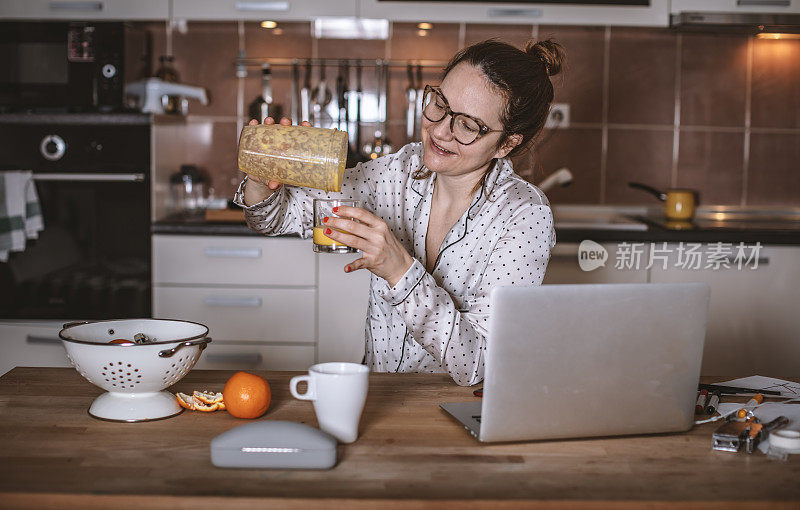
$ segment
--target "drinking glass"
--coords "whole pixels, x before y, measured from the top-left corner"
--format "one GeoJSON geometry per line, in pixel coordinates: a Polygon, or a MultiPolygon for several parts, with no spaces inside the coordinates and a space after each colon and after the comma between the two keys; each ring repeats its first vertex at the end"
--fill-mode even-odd
{"type": "Polygon", "coordinates": [[[324,234],[325,230],[329,228],[333,229],[322,222],[325,217],[342,217],[333,212],[334,207],[343,206],[360,207],[360,201],[345,199],[314,199],[313,204],[313,219],[314,223],[313,232],[313,246],[314,252],[329,253],[356,253],[357,250],[339,242],[335,241],[324,234]]]}

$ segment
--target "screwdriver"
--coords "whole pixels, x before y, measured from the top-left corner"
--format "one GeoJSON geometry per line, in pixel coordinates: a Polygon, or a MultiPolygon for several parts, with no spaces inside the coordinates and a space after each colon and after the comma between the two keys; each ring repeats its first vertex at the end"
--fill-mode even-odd
{"type": "Polygon", "coordinates": [[[752,409],[763,402],[764,398],[762,394],[757,394],[747,402],[744,407],[737,412],[737,416],[742,419],[747,417],[748,413],[752,412],[752,409]]]}

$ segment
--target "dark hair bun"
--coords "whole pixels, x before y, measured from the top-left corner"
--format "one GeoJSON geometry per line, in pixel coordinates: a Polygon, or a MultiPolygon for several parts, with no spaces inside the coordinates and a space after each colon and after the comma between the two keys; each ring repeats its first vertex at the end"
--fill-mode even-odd
{"type": "Polygon", "coordinates": [[[535,41],[532,39],[527,42],[524,50],[526,53],[536,58],[542,62],[547,70],[547,75],[552,76],[558,74],[561,70],[565,55],[565,51],[563,47],[551,39],[540,41],[535,41]]]}

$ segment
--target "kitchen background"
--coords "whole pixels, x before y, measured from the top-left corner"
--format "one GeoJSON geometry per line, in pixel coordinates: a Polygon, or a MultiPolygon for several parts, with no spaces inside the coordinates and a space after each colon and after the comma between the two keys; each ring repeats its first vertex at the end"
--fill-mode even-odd
{"type": "MultiPolygon", "coordinates": [[[[389,40],[317,39],[308,22],[278,22],[275,28],[262,28],[258,22],[188,22],[185,31],[173,29],[172,46],[180,82],[207,88],[211,101],[207,106],[191,101],[187,120],[190,143],[182,160],[198,165],[209,178],[217,197],[230,197],[242,176],[236,168],[236,146],[240,127],[248,121],[247,105],[260,94],[260,66],[249,66],[247,78],[237,78],[234,63],[239,53],[251,58],[353,58],[405,60],[446,60],[465,45],[493,37],[521,46],[530,38],[553,38],[567,49],[567,65],[554,79],[556,102],[570,104],[569,128],[560,129],[538,149],[514,161],[517,172],[534,183],[564,165],[575,175],[571,186],[548,191],[552,204],[654,204],[653,198],[626,185],[633,179],[659,188],[686,187],[701,190],[701,204],[800,206],[800,86],[800,40],[763,40],[741,35],[674,32],[665,28],[649,28],[435,23],[430,30],[419,30],[416,23],[391,23],[389,40]]],[[[133,22],[127,32],[126,82],[150,76],[167,49],[167,28],[164,22],[133,22]]],[[[405,143],[407,70],[393,67],[390,78],[388,138],[398,147],[405,143]]],[[[291,68],[273,67],[273,99],[288,112],[290,102],[291,68]]],[[[373,72],[364,70],[364,91],[370,93],[376,86],[373,72]]],[[[439,83],[438,71],[425,69],[425,83],[439,83]]],[[[371,139],[377,124],[362,126],[364,139],[371,139]]],[[[328,83],[335,81],[336,65],[328,67],[328,83]]]]}
{"type": "MultiPolygon", "coordinates": [[[[126,22],[124,81],[130,84],[158,73],[161,55],[173,54],[179,82],[207,89],[210,103],[188,99],[188,115],[104,111],[102,106],[119,107],[119,96],[91,103],[93,87],[77,84],[93,75],[85,71],[66,81],[80,101],[26,114],[0,106],[0,162],[7,170],[33,169],[46,228],[0,268],[0,374],[15,366],[66,366],[58,330],[69,320],[152,316],[200,322],[210,327],[214,340],[196,366],[219,369],[304,369],[318,361],[361,360],[369,272],[344,275],[341,257],[314,254],[307,239],[259,236],[245,226],[240,209],[222,210],[242,177],[235,166],[239,129],[250,120],[249,105],[261,95],[261,61],[271,59],[273,101],[290,113],[293,68],[273,60],[327,59],[327,85],[334,87],[341,59],[391,60],[388,137],[396,149],[407,142],[407,63],[444,61],[470,43],[496,37],[521,47],[529,39],[554,38],[567,49],[564,72],[554,77],[556,102],[569,107],[569,125],[542,134],[536,151],[517,158],[516,171],[535,184],[564,166],[575,175],[571,186],[550,188],[558,242],[550,258],[545,284],[706,282],[713,288],[702,368],[705,375],[761,373],[775,376],[794,375],[800,350],[796,304],[800,298],[800,108],[800,39],[758,39],[701,25],[702,33],[666,29],[668,14],[695,9],[699,2],[652,1],[651,19],[546,17],[550,24],[482,24],[484,5],[451,19],[444,6],[430,27],[421,28],[404,3],[385,13],[378,1],[358,1],[364,19],[389,18],[387,40],[317,38],[309,21],[335,2],[297,1],[291,23],[280,18],[263,29],[258,14],[232,14],[234,2],[187,0],[136,2],[106,0],[77,6],[103,6],[96,18],[126,22]],[[664,222],[664,207],[654,197],[628,187],[631,180],[661,188],[680,187],[699,189],[703,206],[689,225],[664,222]],[[723,248],[746,245],[748,260],[737,266],[734,250],[728,267],[686,267],[681,256],[685,243],[693,243],[707,262],[723,248]],[[216,199],[207,211],[197,207],[195,192],[172,178],[185,164],[196,165],[209,178],[216,199]],[[579,263],[579,247],[585,239],[599,243],[609,256],[606,265],[586,271],[579,263]],[[65,136],[65,159],[44,160],[59,147],[52,135],[65,136]],[[637,243],[642,250],[634,267],[619,256],[637,243]],[[647,258],[671,250],[663,265],[647,258]],[[85,182],[64,177],[70,172],[85,174],[85,182]],[[90,108],[67,114],[68,107],[90,108]]],[[[73,10],[50,12],[63,1],[41,4],[0,2],[0,15],[14,19],[62,21],[79,17],[73,10]]],[[[371,141],[379,124],[375,67],[364,67],[362,141],[371,141]]],[[[0,31],[12,43],[45,41],[59,32],[55,47],[69,50],[66,23],[58,30],[37,22],[16,28],[26,36],[0,31]]],[[[61,97],[36,88],[22,88],[44,102],[61,97]]],[[[423,83],[439,83],[438,67],[424,68],[423,83]]],[[[11,93],[8,105],[24,99],[21,93],[11,93]]],[[[314,66],[311,86],[319,84],[319,69],[314,66]]],[[[117,43],[96,45],[104,51],[118,48],[117,43]]]]}

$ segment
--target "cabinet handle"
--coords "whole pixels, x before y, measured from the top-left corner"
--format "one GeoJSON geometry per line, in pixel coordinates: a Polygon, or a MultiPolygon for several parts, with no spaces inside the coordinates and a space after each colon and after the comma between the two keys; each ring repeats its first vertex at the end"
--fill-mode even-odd
{"type": "Polygon", "coordinates": [[[49,7],[50,11],[90,11],[99,12],[103,10],[103,2],[79,1],[73,2],[50,2],[49,7]]]}
{"type": "Polygon", "coordinates": [[[204,304],[213,307],[241,307],[258,308],[262,306],[262,299],[258,297],[251,297],[243,296],[245,297],[233,296],[209,296],[204,298],[204,304]]]}
{"type": "Polygon", "coordinates": [[[262,361],[262,355],[259,353],[244,353],[240,354],[210,354],[206,356],[209,363],[234,363],[238,365],[258,366],[262,361]]]}
{"type": "Polygon", "coordinates": [[[49,337],[36,336],[32,335],[26,335],[26,343],[29,344],[48,345],[63,344],[59,338],[49,337]]]}
{"type": "Polygon", "coordinates": [[[533,18],[541,18],[544,12],[540,9],[526,9],[504,8],[492,8],[488,10],[488,17],[510,17],[533,18]]]}
{"type": "Polygon", "coordinates": [[[288,1],[239,1],[234,4],[235,10],[240,11],[288,11],[290,6],[288,1]]]}
{"type": "Polygon", "coordinates": [[[767,6],[782,7],[790,7],[790,0],[737,0],[737,6],[752,6],[763,7],[767,6]]]}
{"type": "Polygon", "coordinates": [[[123,173],[119,174],[111,173],[38,173],[33,175],[33,179],[37,181],[63,181],[72,182],[76,181],[87,182],[143,182],[145,178],[144,173],[123,173]]]}
{"type": "Polygon", "coordinates": [[[207,257],[232,258],[260,258],[262,253],[260,248],[236,248],[214,247],[204,247],[204,252],[207,257]]]}

